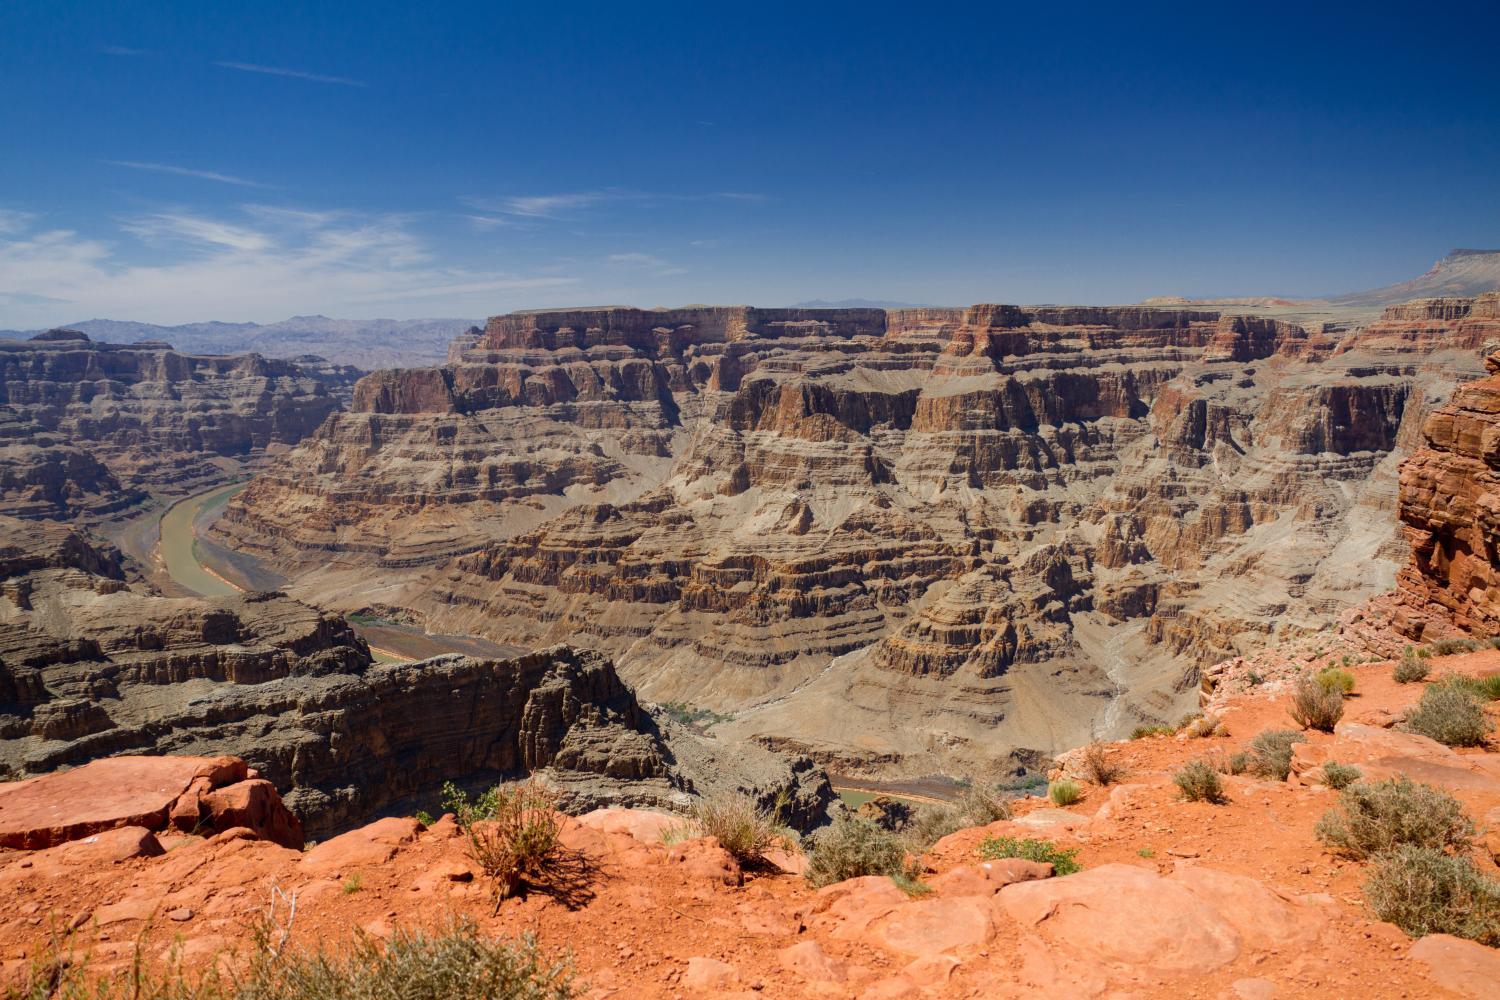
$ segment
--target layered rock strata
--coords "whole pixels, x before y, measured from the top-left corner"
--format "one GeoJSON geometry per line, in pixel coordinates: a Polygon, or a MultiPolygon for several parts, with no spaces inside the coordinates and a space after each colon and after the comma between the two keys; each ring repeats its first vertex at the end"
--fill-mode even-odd
{"type": "Polygon", "coordinates": [[[270,448],[290,446],[307,435],[340,406],[335,395],[356,373],[323,364],[311,370],[258,356],[191,356],[156,341],[125,345],[94,342],[78,331],[54,330],[27,341],[0,341],[0,512],[27,518],[95,521],[135,507],[150,492],[179,493],[225,477],[226,471],[270,448]]]}
{"type": "Polygon", "coordinates": [[[1367,329],[1316,328],[1190,309],[983,306],[916,310],[623,309],[507,315],[455,341],[445,367],[374,373],[357,385],[353,403],[241,493],[220,523],[220,539],[298,576],[291,592],[361,604],[376,567],[384,600],[421,611],[431,627],[531,646],[569,640],[611,652],[644,695],[735,711],[724,730],[847,760],[971,765],[1017,748],[1054,749],[1151,719],[1174,718],[1191,702],[1197,666],[1323,625],[1338,610],[1388,586],[1403,555],[1394,518],[1397,466],[1427,411],[1478,370],[1481,343],[1500,334],[1483,298],[1396,306],[1367,329]]]}
{"type": "Polygon", "coordinates": [[[622,802],[681,807],[698,794],[738,789],[771,803],[784,791],[790,820],[806,827],[821,821],[832,794],[821,770],[761,750],[735,751],[677,728],[658,729],[602,655],[559,647],[501,661],[452,655],[411,663],[374,665],[367,647],[343,620],[274,593],[208,600],[162,598],[127,585],[115,553],[95,548],[67,528],[0,521],[0,686],[0,775],[22,778],[125,753],[244,757],[318,836],[404,802],[411,808],[433,805],[444,782],[485,783],[546,769],[572,809],[622,802]]]}

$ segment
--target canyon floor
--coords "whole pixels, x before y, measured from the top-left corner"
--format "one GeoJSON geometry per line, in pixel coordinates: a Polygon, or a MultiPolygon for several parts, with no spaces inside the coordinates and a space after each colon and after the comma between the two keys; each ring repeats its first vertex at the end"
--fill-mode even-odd
{"type": "MultiPolygon", "coordinates": [[[[744,872],[710,839],[665,843],[680,817],[641,810],[603,809],[567,821],[566,842],[589,857],[592,873],[570,896],[534,894],[495,905],[451,816],[424,826],[415,819],[389,817],[298,852],[240,827],[205,838],[128,828],[89,835],[43,851],[0,851],[0,892],[13,901],[0,918],[0,970],[18,975],[57,932],[73,929],[73,944],[103,970],[127,962],[141,943],[151,956],[176,948],[189,966],[231,961],[250,921],[267,910],[274,888],[298,901],[290,941],[303,948],[468,915],[489,935],[535,933],[546,950],[571,955],[585,997],[916,997],[1147,996],[1260,998],[1312,996],[1491,997],[1500,978],[1500,952],[1441,935],[1416,941],[1371,917],[1362,895],[1366,865],[1329,856],[1312,832],[1337,797],[1317,777],[1326,759],[1355,764],[1371,779],[1404,772],[1447,789],[1491,832],[1477,860],[1493,875],[1500,813],[1500,747],[1456,751],[1388,726],[1419,698],[1423,684],[1397,685],[1386,661],[1350,667],[1358,685],[1334,734],[1308,732],[1286,782],[1226,776],[1226,804],[1182,801],[1171,776],[1190,760],[1242,751],[1262,730],[1292,728],[1285,685],[1274,681],[1214,705],[1228,735],[1199,738],[1156,736],[1108,744],[1108,756],[1125,774],[1109,788],[1086,785],[1081,802],[1061,810],[1038,798],[1017,800],[1014,819],[952,833],[920,858],[928,892],[911,898],[886,877],[858,878],[813,891],[797,873],[801,858],[781,854],[782,869],[744,872]],[[1076,850],[1081,873],[1049,878],[1031,862],[981,862],[976,847],[996,835],[1036,837],[1076,850]]],[[[1500,650],[1433,659],[1433,676],[1500,672],[1500,650]]],[[[82,785],[44,826],[55,830],[92,805],[82,785]]],[[[0,842],[17,842],[5,819],[7,799],[60,774],[0,788],[0,842]]]]}

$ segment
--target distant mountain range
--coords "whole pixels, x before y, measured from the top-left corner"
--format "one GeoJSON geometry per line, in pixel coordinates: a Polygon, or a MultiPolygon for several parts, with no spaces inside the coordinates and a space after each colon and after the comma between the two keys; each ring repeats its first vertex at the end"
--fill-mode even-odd
{"type": "MultiPolygon", "coordinates": [[[[338,364],[351,365],[364,370],[391,367],[417,367],[441,363],[454,336],[484,321],[458,318],[350,320],[316,316],[297,316],[271,324],[207,322],[169,326],[97,318],[65,325],[81,331],[96,340],[117,343],[159,340],[189,354],[235,354],[253,351],[269,357],[293,358],[302,355],[318,355],[338,364]]],[[[0,331],[0,338],[25,339],[38,331],[0,331]]]]}
{"type": "Polygon", "coordinates": [[[927,304],[858,298],[831,300],[816,299],[797,302],[792,304],[791,308],[817,309],[838,308],[876,308],[885,309],[932,308],[927,304]]]}
{"type": "Polygon", "coordinates": [[[1367,291],[1332,297],[1328,301],[1339,306],[1383,306],[1417,298],[1440,297],[1465,297],[1500,289],[1500,250],[1454,249],[1418,278],[1367,291]]]}

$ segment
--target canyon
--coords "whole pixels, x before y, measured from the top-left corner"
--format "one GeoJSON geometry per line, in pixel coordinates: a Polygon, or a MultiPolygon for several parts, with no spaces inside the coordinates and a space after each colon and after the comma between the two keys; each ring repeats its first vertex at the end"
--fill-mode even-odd
{"type": "Polygon", "coordinates": [[[1204,309],[979,305],[965,309],[617,309],[509,314],[455,339],[443,367],[372,372],[355,387],[351,406],[266,467],[213,525],[212,538],[285,574],[288,594],[333,609],[398,614],[431,630],[474,634],[532,649],[562,642],[605,652],[641,698],[716,711],[715,734],[807,755],[845,773],[904,777],[1031,765],[1068,746],[1178,717],[1194,705],[1202,667],[1312,633],[1394,582],[1407,551],[1396,516],[1400,463],[1419,444],[1421,424],[1461,383],[1480,376],[1486,343],[1500,342],[1500,297],[1492,294],[1395,304],[1364,325],[1293,323],[1204,309]]]}

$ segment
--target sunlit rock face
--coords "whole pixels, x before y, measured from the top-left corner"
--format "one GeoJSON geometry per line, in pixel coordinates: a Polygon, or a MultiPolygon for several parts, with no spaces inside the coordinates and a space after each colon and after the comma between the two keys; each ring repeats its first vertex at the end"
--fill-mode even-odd
{"type": "Polygon", "coordinates": [[[1486,299],[1407,303],[1365,328],[1315,327],[1185,308],[979,306],[917,310],[623,309],[502,315],[455,341],[444,367],[374,373],[356,386],[352,411],[336,415],[239,495],[218,527],[223,540],[294,574],[293,592],[415,608],[432,628],[533,645],[570,641],[615,653],[623,676],[650,699],[687,701],[735,714],[723,731],[807,750],[841,766],[920,770],[1066,746],[1149,719],[1174,718],[1190,705],[1198,666],[1325,623],[1341,609],[1389,586],[1405,553],[1395,515],[1398,466],[1428,413],[1481,368],[1482,343],[1497,332],[1486,299]]]}
{"type": "Polygon", "coordinates": [[[255,355],[199,356],[183,354],[158,341],[124,345],[95,342],[75,330],[53,330],[26,341],[0,341],[0,512],[26,518],[96,520],[130,511],[151,492],[182,493],[225,477],[226,471],[275,447],[291,446],[313,431],[339,405],[333,394],[350,371],[306,371],[294,364],[255,355]]]}

